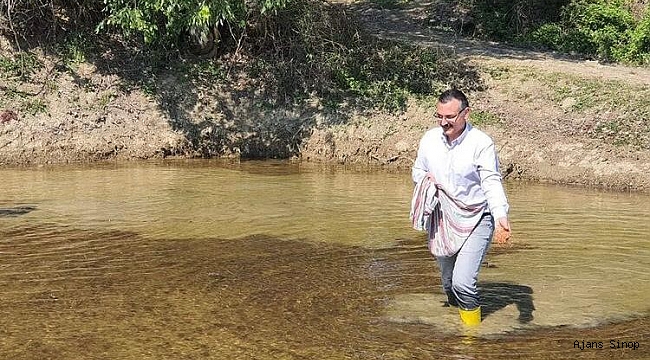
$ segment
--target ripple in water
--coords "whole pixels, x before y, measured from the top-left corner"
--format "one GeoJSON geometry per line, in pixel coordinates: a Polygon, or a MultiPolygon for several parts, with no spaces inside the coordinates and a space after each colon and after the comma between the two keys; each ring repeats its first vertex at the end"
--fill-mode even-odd
{"type": "Polygon", "coordinates": [[[6,358],[79,358],[80,349],[91,358],[390,358],[553,358],[648,357],[648,278],[649,258],[647,197],[567,188],[508,184],[516,242],[511,249],[492,249],[481,274],[485,319],[479,330],[469,334],[458,325],[457,312],[443,306],[436,265],[427,253],[422,236],[408,228],[408,202],[412,185],[404,175],[306,169],[287,164],[287,172],[275,163],[267,173],[264,162],[217,168],[212,161],[189,165],[152,165],[79,169],[2,171],[6,192],[0,207],[6,210],[29,206],[35,209],[2,217],[0,236],[0,319],[0,353],[6,358]],[[590,352],[573,347],[576,340],[602,342],[605,349],[590,352]],[[637,350],[609,348],[609,340],[638,342],[643,346],[637,350]]]}

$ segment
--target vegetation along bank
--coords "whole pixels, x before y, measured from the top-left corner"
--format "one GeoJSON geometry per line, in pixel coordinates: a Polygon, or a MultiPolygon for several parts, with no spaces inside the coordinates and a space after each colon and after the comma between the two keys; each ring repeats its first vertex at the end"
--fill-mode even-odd
{"type": "Polygon", "coordinates": [[[448,87],[459,87],[469,94],[473,110],[470,121],[493,136],[499,148],[505,178],[576,184],[626,190],[650,191],[650,14],[644,1],[411,1],[383,0],[350,2],[305,0],[248,2],[179,0],[170,2],[142,1],[132,8],[119,1],[0,1],[0,163],[11,166],[94,161],[200,157],[283,158],[376,166],[399,171],[410,168],[420,136],[431,126],[436,94],[448,87]]]}

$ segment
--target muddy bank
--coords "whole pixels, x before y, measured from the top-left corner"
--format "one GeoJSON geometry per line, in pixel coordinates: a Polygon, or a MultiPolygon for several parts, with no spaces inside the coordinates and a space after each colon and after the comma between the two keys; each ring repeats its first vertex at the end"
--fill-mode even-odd
{"type": "MultiPolygon", "coordinates": [[[[251,107],[239,107],[227,116],[221,111],[208,108],[191,109],[174,118],[151,98],[135,93],[114,98],[104,108],[96,105],[105,96],[101,92],[88,92],[71,86],[71,93],[58,93],[56,98],[48,101],[48,113],[34,115],[19,113],[16,118],[0,124],[0,163],[5,166],[24,166],[101,161],[129,161],[147,159],[208,157],[222,156],[248,158],[291,158],[314,162],[376,166],[387,170],[408,172],[414,158],[420,137],[432,124],[430,107],[413,103],[403,114],[328,114],[318,108],[273,112],[251,112],[251,107]]],[[[516,122],[528,117],[526,105],[513,106],[491,97],[486,93],[474,100],[474,109],[488,108],[509,113],[503,125],[477,125],[493,137],[498,147],[504,176],[508,181],[520,180],[583,185],[621,190],[650,191],[650,157],[648,152],[612,145],[558,131],[549,131],[540,126],[532,127],[516,122]]]]}
{"type": "MultiPolygon", "coordinates": [[[[185,81],[179,74],[169,73],[158,77],[155,93],[146,93],[146,89],[129,88],[119,76],[89,63],[79,63],[74,72],[57,71],[57,60],[43,56],[43,67],[32,77],[32,81],[19,83],[14,79],[0,78],[3,100],[0,104],[0,166],[24,166],[101,161],[131,161],[148,159],[214,157],[299,159],[303,161],[372,166],[387,170],[408,172],[414,159],[420,137],[432,126],[432,104],[413,100],[402,113],[359,112],[351,108],[330,109],[317,102],[309,103],[299,108],[279,109],[247,88],[244,80],[231,84],[198,84],[185,81]]],[[[475,124],[493,137],[498,147],[504,176],[509,182],[515,180],[571,184],[629,191],[650,191],[650,154],[644,146],[618,145],[592,136],[599,117],[612,117],[597,107],[580,112],[570,107],[577,100],[569,96],[559,102],[543,74],[580,76],[580,69],[591,64],[548,59],[501,57],[488,51],[475,56],[471,51],[461,55],[476,68],[485,82],[485,90],[468,94],[473,111],[481,122],[475,124]]],[[[620,76],[639,79],[650,70],[638,69],[628,73],[621,68],[615,73],[606,68],[599,68],[601,72],[588,75],[604,81],[618,81],[620,76]],[[616,80],[609,79],[607,74],[616,74],[616,80]]],[[[640,118],[638,124],[647,123],[648,119],[640,118]]]]}

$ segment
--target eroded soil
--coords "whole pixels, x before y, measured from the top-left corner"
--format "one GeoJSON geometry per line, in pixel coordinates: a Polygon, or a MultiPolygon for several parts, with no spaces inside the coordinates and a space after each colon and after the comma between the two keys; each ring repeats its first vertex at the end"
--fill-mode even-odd
{"type": "MultiPolygon", "coordinates": [[[[10,89],[6,84],[1,84],[4,92],[3,111],[14,111],[17,115],[0,124],[0,164],[25,165],[106,160],[128,160],[173,157],[221,156],[262,157],[295,157],[303,160],[380,166],[391,171],[407,171],[413,161],[419,138],[431,125],[431,106],[413,101],[403,114],[369,113],[327,114],[319,103],[307,108],[268,112],[258,106],[259,99],[242,97],[239,87],[183,87],[173,73],[158,83],[160,90],[154,97],[137,90],[123,91],[117,74],[89,63],[79,64],[75,74],[52,72],[56,65],[45,56],[45,64],[35,82],[10,89]],[[17,101],[21,96],[34,98],[17,110],[17,101]],[[47,112],[38,112],[38,107],[46,106],[47,112]]],[[[388,10],[352,4],[367,26],[378,36],[409,41],[425,46],[434,46],[453,51],[478,70],[485,84],[485,90],[469,94],[473,111],[496,115],[496,121],[477,124],[494,138],[498,146],[504,175],[508,179],[515,179],[576,184],[624,190],[650,191],[650,153],[643,147],[612,143],[589,135],[601,120],[608,118],[598,110],[575,111],[572,107],[577,100],[569,94],[559,100],[547,82],[539,81],[538,74],[592,80],[615,87],[624,84],[646,91],[650,80],[650,69],[608,65],[560,56],[556,54],[510,48],[504,45],[464,39],[451,33],[433,29],[428,22],[427,3],[415,1],[401,8],[388,10]]],[[[639,123],[648,125],[649,119],[640,118],[639,123]]]]}

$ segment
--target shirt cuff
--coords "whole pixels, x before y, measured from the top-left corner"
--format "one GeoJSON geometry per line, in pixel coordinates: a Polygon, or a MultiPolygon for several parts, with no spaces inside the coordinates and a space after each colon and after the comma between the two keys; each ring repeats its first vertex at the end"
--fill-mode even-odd
{"type": "Polygon", "coordinates": [[[490,210],[492,215],[495,220],[503,217],[507,217],[508,213],[507,212],[508,209],[504,206],[499,206],[490,210]]]}

